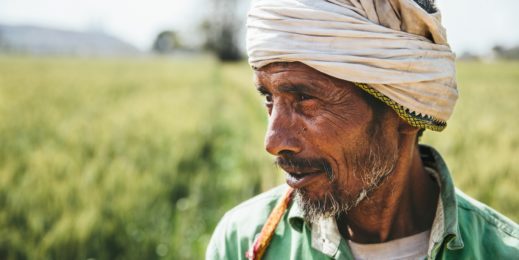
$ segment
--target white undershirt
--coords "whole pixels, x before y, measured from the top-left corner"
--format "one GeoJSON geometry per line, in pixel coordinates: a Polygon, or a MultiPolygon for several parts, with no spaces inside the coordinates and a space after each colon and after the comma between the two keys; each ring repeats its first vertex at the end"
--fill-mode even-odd
{"type": "Polygon", "coordinates": [[[430,231],[426,231],[414,235],[382,243],[374,244],[361,244],[350,241],[348,243],[355,259],[360,260],[382,259],[405,260],[425,259],[427,255],[430,231]]]}

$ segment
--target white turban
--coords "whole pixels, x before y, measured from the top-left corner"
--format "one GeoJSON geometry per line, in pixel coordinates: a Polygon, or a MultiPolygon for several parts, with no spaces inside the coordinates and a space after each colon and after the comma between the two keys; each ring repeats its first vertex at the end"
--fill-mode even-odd
{"type": "Polygon", "coordinates": [[[412,0],[255,0],[252,5],[247,22],[247,49],[250,65],[258,69],[273,62],[301,62],[319,71],[337,78],[353,82],[375,96],[391,106],[402,117],[415,126],[441,131],[452,113],[458,95],[455,78],[455,57],[447,42],[445,30],[441,24],[439,11],[430,14],[412,0]],[[410,122],[416,119],[418,123],[410,122]]]}

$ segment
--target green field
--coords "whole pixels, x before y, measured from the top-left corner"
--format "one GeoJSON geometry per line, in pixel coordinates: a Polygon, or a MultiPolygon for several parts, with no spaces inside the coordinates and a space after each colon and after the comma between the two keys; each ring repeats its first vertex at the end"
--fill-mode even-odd
{"type": "MultiPolygon", "coordinates": [[[[208,58],[186,59],[145,58],[137,59],[101,59],[37,58],[0,56],[0,259],[201,259],[213,228],[224,212],[244,199],[283,182],[263,148],[263,134],[267,120],[260,97],[256,94],[251,82],[251,71],[245,63],[222,65],[208,58]]],[[[467,193],[496,208],[514,220],[519,222],[519,120],[519,62],[472,63],[458,63],[458,76],[461,98],[447,129],[442,133],[426,132],[423,141],[436,147],[446,158],[458,186],[467,193]]]]}

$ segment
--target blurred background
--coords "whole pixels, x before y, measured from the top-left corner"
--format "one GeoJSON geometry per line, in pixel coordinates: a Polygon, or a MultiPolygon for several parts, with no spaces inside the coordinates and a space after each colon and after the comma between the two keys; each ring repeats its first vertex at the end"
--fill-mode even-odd
{"type": "MultiPolygon", "coordinates": [[[[283,177],[263,148],[263,139],[267,118],[262,103],[251,82],[252,73],[245,60],[244,47],[245,19],[249,1],[227,0],[80,1],[76,0],[0,0],[0,259],[201,259],[215,225],[225,212],[241,201],[284,182],[283,177]]],[[[447,129],[441,133],[426,132],[422,141],[437,148],[447,161],[458,187],[470,195],[492,206],[517,222],[519,218],[519,121],[519,15],[519,2],[514,0],[456,0],[437,0],[452,47],[457,54],[458,83],[461,97],[447,129]]]]}

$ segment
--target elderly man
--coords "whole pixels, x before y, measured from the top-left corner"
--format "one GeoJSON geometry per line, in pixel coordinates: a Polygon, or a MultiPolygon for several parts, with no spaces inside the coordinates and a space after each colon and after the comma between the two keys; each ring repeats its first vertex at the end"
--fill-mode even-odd
{"type": "Polygon", "coordinates": [[[519,259],[519,227],[512,221],[455,189],[448,170],[440,155],[431,147],[418,145],[418,139],[425,129],[440,131],[445,128],[457,98],[453,55],[447,42],[438,11],[432,2],[424,0],[259,0],[253,3],[248,20],[247,48],[257,88],[264,97],[270,120],[265,141],[266,150],[277,158],[277,163],[286,173],[287,186],[280,186],[241,204],[227,213],[216,228],[207,251],[207,259],[444,259],[519,259]]]}

